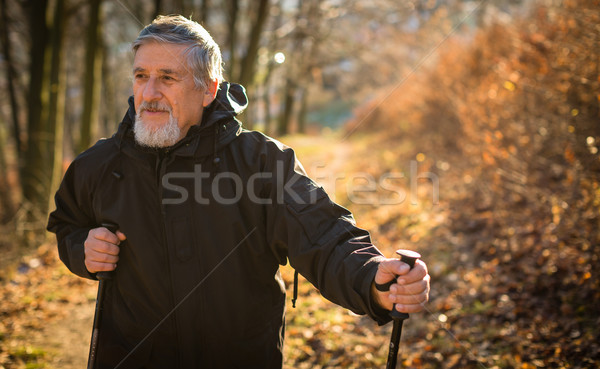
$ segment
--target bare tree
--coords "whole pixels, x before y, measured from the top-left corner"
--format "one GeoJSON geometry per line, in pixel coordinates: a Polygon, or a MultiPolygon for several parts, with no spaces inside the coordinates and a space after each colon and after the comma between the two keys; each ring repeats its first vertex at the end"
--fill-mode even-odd
{"type": "MultiPolygon", "coordinates": [[[[4,221],[5,220],[10,218],[14,213],[14,203],[9,190],[9,185],[6,174],[5,175],[0,176],[0,206],[2,210],[0,212],[0,220],[4,221]]],[[[4,144],[6,141],[6,137],[5,131],[0,124],[0,173],[8,173],[8,167],[5,154],[6,150],[4,144]]],[[[2,125],[5,123],[1,121],[2,125]]]]}
{"type": "Polygon", "coordinates": [[[238,81],[240,83],[248,88],[252,85],[254,76],[259,46],[262,32],[269,10],[269,0],[260,0],[250,33],[250,37],[248,43],[245,54],[240,65],[241,69],[239,73],[238,81]]]}
{"type": "Polygon", "coordinates": [[[275,56],[280,45],[278,33],[283,21],[281,2],[276,2],[271,12],[273,21],[268,44],[268,48],[270,51],[268,59],[266,63],[266,70],[263,74],[264,78],[260,81],[262,93],[263,107],[263,113],[264,125],[263,130],[266,134],[270,134],[271,130],[271,123],[273,119],[271,112],[272,107],[271,104],[272,95],[271,88],[271,81],[276,65],[281,63],[284,60],[276,61],[275,56]]]}
{"type": "Polygon", "coordinates": [[[239,10],[239,0],[229,0],[226,2],[227,6],[228,38],[227,43],[229,46],[229,61],[227,65],[229,73],[228,72],[229,76],[234,76],[237,71],[237,64],[236,51],[238,38],[237,35],[237,26],[239,10]]]}
{"type": "Polygon", "coordinates": [[[101,0],[91,0],[88,5],[89,7],[89,22],[87,26],[85,63],[84,84],[84,92],[83,111],[81,119],[81,135],[79,145],[79,151],[83,151],[89,147],[93,138],[97,136],[98,124],[98,110],[100,101],[102,64],[102,37],[100,16],[101,12],[101,0]]]}
{"type": "Polygon", "coordinates": [[[277,131],[278,135],[284,135],[289,133],[290,124],[294,108],[294,104],[298,85],[297,77],[299,68],[303,57],[302,48],[302,44],[305,37],[305,21],[303,11],[303,4],[302,0],[298,0],[295,20],[295,24],[291,39],[291,46],[289,56],[293,63],[288,64],[286,68],[286,82],[283,93],[283,106],[278,121],[277,131]]]}
{"type": "Polygon", "coordinates": [[[28,104],[28,140],[22,175],[22,186],[24,198],[44,215],[46,214],[52,189],[56,188],[62,174],[62,142],[64,118],[64,100],[65,74],[62,67],[63,57],[63,44],[65,24],[65,0],[57,0],[52,9],[48,9],[48,2],[43,0],[29,2],[31,41],[30,86],[28,104]],[[46,23],[46,12],[52,10],[51,24],[46,23]]]}
{"type": "Polygon", "coordinates": [[[43,189],[44,183],[48,183],[46,171],[47,166],[45,162],[46,158],[43,142],[45,137],[42,117],[43,103],[43,94],[48,90],[43,88],[48,84],[45,77],[46,53],[48,41],[48,26],[46,20],[47,0],[33,0],[27,3],[28,7],[31,45],[30,49],[29,88],[27,102],[28,121],[27,128],[27,149],[24,154],[24,165],[22,170],[21,181],[24,199],[34,204],[45,203],[46,199],[43,189]]]}
{"type": "Polygon", "coordinates": [[[208,0],[202,0],[200,6],[200,22],[204,25],[208,22],[209,16],[210,1],[208,0]]]}
{"type": "Polygon", "coordinates": [[[152,17],[153,20],[161,14],[162,6],[162,0],[155,0],[154,3],[154,11],[152,17]]]}
{"type": "Polygon", "coordinates": [[[6,69],[6,75],[11,109],[11,113],[13,132],[13,136],[17,153],[22,153],[21,136],[19,113],[19,108],[14,83],[18,79],[12,58],[12,53],[9,35],[9,21],[7,11],[6,0],[0,0],[0,9],[2,22],[0,22],[0,30],[3,54],[5,61],[6,69]]]}
{"type": "Polygon", "coordinates": [[[47,200],[47,206],[41,208],[46,212],[52,208],[53,200],[52,194],[57,190],[62,178],[62,170],[63,148],[64,124],[65,102],[66,72],[63,67],[64,61],[64,37],[67,20],[65,16],[65,4],[66,0],[57,0],[54,9],[51,37],[51,58],[50,81],[50,96],[48,110],[48,121],[47,125],[48,133],[48,145],[47,152],[49,157],[48,162],[51,170],[50,175],[50,180],[47,187],[44,192],[47,200]]]}

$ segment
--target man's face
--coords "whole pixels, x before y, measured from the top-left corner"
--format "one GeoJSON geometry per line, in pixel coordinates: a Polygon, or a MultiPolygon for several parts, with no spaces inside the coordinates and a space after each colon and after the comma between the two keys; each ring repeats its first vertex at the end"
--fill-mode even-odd
{"type": "Polygon", "coordinates": [[[214,98],[217,84],[211,85],[211,92],[196,88],[192,72],[187,65],[183,52],[188,46],[184,45],[150,42],[139,46],[135,56],[133,66],[133,88],[135,109],[138,116],[136,120],[136,139],[138,139],[137,131],[141,130],[149,142],[139,142],[148,146],[162,147],[171,146],[185,136],[190,127],[201,122],[203,109],[211,103],[214,98]],[[168,131],[166,139],[159,135],[161,130],[163,135],[168,131]],[[153,140],[152,135],[159,140],[153,140]]]}

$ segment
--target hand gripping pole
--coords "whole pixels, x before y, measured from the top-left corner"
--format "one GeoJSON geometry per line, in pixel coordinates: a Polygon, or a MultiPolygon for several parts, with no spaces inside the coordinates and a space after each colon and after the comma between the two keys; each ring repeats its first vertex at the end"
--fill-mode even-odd
{"type": "MultiPolygon", "coordinates": [[[[92,369],[96,368],[96,362],[98,351],[98,344],[104,299],[107,282],[112,279],[112,272],[99,272],[95,275],[99,281],[93,325],[92,337],[91,338],[87,369],[92,369]]],[[[106,227],[111,233],[116,233],[118,229],[117,225],[110,223],[102,223],[101,226],[106,227]]]]}
{"type": "MultiPolygon", "coordinates": [[[[409,314],[400,312],[394,307],[390,313],[393,320],[393,328],[389,346],[389,351],[386,369],[395,369],[396,367],[398,352],[402,329],[403,321],[409,318],[409,314]]],[[[400,256],[400,260],[409,265],[411,269],[413,269],[415,262],[422,256],[416,252],[409,250],[397,250],[396,253],[400,256]]],[[[387,284],[387,291],[391,285],[396,282],[396,278],[387,284]]]]}

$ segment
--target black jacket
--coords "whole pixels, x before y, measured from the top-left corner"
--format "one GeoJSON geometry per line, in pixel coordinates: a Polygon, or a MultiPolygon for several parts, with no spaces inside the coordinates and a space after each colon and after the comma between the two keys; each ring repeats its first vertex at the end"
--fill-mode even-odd
{"type": "Polygon", "coordinates": [[[82,277],[96,279],[84,266],[83,243],[89,231],[104,222],[116,223],[128,239],[121,245],[118,266],[106,292],[99,348],[99,363],[104,368],[163,368],[168,367],[191,368],[256,368],[282,367],[285,288],[278,269],[288,261],[328,299],[359,314],[368,314],[382,324],[389,318],[370,301],[370,288],[381,254],[371,243],[368,233],[356,227],[351,213],[331,201],[321,187],[307,177],[291,149],[258,132],[244,130],[235,116],[248,104],[244,90],[240,85],[223,83],[215,101],[205,109],[201,125],[192,127],[185,138],[171,148],[159,150],[145,149],[135,144],[132,130],[135,113],[131,98],[129,110],[114,136],[100,141],[76,158],[70,166],[56,195],[56,210],[50,215],[48,230],[56,233],[60,258],[72,272],[82,277]]]}

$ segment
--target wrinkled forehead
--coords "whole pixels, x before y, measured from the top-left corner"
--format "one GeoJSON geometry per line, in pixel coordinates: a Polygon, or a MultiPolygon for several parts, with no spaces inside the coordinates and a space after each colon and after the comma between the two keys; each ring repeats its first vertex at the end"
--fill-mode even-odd
{"type": "Polygon", "coordinates": [[[134,73],[137,71],[154,71],[169,74],[187,74],[189,69],[186,63],[185,52],[188,46],[180,44],[171,44],[152,42],[140,46],[134,57],[132,69],[134,73]]]}

